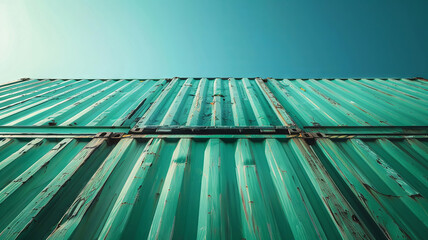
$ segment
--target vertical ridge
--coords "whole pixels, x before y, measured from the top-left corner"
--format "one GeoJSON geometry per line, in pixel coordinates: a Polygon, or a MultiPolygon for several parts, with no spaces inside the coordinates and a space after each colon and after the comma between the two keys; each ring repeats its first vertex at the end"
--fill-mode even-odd
{"type": "Polygon", "coordinates": [[[193,101],[191,110],[190,110],[186,124],[188,126],[196,126],[201,118],[201,116],[203,113],[203,105],[206,98],[207,79],[206,78],[202,78],[199,82],[199,84],[193,101]]]}
{"type": "Polygon", "coordinates": [[[15,239],[35,221],[35,217],[46,207],[58,192],[69,180],[73,175],[90,157],[98,147],[106,141],[102,138],[95,138],[84,147],[73,159],[66,167],[66,168],[53,179],[46,188],[35,197],[21,212],[0,234],[0,238],[11,239],[15,239]]]}
{"type": "Polygon", "coordinates": [[[114,205],[112,210],[109,215],[107,222],[105,223],[98,239],[116,239],[120,238],[126,226],[128,220],[140,193],[140,188],[141,188],[149,170],[153,162],[158,158],[161,148],[163,139],[151,139],[147,144],[141,155],[137,161],[114,205]]]}
{"type": "Polygon", "coordinates": [[[171,238],[174,230],[175,217],[171,217],[176,213],[180,193],[183,183],[184,170],[189,161],[190,155],[191,139],[180,139],[180,140],[174,152],[168,172],[162,190],[152,223],[148,238],[153,239],[162,239],[171,238]]]}
{"type": "Polygon", "coordinates": [[[249,145],[249,139],[239,139],[237,145],[235,153],[236,167],[236,172],[240,195],[242,203],[241,216],[242,214],[242,225],[244,237],[248,239],[279,239],[280,237],[276,224],[273,220],[272,211],[269,204],[265,202],[257,169],[252,151],[249,145]]]}
{"type": "Polygon", "coordinates": [[[198,223],[198,232],[197,239],[217,239],[222,238],[221,231],[221,210],[220,206],[222,201],[221,197],[222,197],[220,189],[220,177],[221,179],[220,170],[221,159],[220,156],[220,139],[210,139],[204,155],[204,162],[200,197],[200,201],[198,223]]]}

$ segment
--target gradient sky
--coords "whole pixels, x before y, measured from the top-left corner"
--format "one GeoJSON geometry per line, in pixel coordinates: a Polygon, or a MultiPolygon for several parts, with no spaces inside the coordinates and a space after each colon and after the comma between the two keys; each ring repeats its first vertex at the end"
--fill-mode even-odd
{"type": "Polygon", "coordinates": [[[381,0],[345,1],[341,0],[245,1],[196,0],[192,1],[108,1],[104,0],[82,1],[75,0],[49,1],[24,1],[0,0],[0,82],[11,81],[21,77],[42,78],[155,78],[181,76],[208,77],[282,77],[286,78],[377,77],[428,77],[428,1],[381,0]]]}

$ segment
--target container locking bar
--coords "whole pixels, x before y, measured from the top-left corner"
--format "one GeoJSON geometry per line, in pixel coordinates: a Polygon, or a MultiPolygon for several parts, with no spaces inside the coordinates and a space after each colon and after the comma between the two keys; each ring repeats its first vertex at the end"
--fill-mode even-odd
{"type": "Polygon", "coordinates": [[[305,140],[307,144],[311,145],[315,143],[315,139],[318,138],[324,138],[327,136],[323,133],[322,133],[314,132],[315,133],[308,132],[304,132],[300,134],[300,137],[304,139],[305,140]]]}
{"type": "Polygon", "coordinates": [[[174,126],[165,127],[151,126],[147,126],[142,128],[135,127],[131,129],[129,133],[134,134],[189,134],[193,135],[198,134],[204,135],[205,134],[225,134],[223,135],[232,134],[283,134],[288,135],[294,134],[298,134],[302,131],[297,128],[280,127],[276,126],[268,127],[215,127],[211,126],[203,127],[174,126]]]}
{"type": "Polygon", "coordinates": [[[100,138],[117,139],[121,139],[124,134],[124,133],[105,132],[101,132],[97,134],[96,133],[95,138],[100,138]]]}

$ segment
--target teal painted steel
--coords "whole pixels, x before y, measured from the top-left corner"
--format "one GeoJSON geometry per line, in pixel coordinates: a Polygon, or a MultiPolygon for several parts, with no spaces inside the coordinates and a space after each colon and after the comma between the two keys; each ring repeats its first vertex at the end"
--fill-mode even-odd
{"type": "Polygon", "coordinates": [[[134,127],[143,128],[146,126],[168,126],[172,127],[189,126],[232,126],[236,127],[247,126],[295,126],[295,124],[282,106],[278,102],[261,79],[252,79],[244,78],[240,79],[204,78],[200,79],[188,78],[177,78],[172,80],[148,110],[144,114],[134,127]]]}
{"type": "Polygon", "coordinates": [[[102,138],[8,138],[1,140],[0,183],[0,238],[7,238],[100,239],[160,238],[203,239],[231,238],[236,239],[344,239],[355,238],[376,239],[397,238],[412,239],[423,238],[428,232],[427,202],[425,197],[428,192],[427,175],[428,139],[340,139],[318,138],[313,145],[309,145],[301,138],[246,139],[242,138],[195,138],[189,135],[183,138],[134,138],[130,136],[117,140],[102,138]]]}
{"type": "Polygon", "coordinates": [[[46,126],[50,124],[57,126],[114,126],[142,128],[159,126],[172,128],[191,127],[288,127],[293,128],[298,127],[306,131],[345,134],[427,134],[428,124],[428,102],[427,97],[428,83],[423,80],[395,79],[332,79],[305,79],[287,79],[209,78],[175,78],[171,80],[141,80],[137,79],[117,80],[91,80],[31,79],[0,86],[0,126],[46,126]]]}
{"type": "Polygon", "coordinates": [[[319,138],[313,148],[346,198],[353,204],[355,209],[360,213],[362,218],[372,219],[386,234],[390,239],[424,239],[428,233],[428,202],[426,198],[428,194],[428,142],[415,139],[377,139],[365,140],[357,139],[337,140],[323,139],[319,138]]]}
{"type": "Polygon", "coordinates": [[[331,80],[299,79],[244,79],[237,78],[223,79],[219,78],[211,79],[178,78],[173,80],[136,124],[134,128],[155,127],[159,126],[174,128],[181,128],[185,126],[210,126],[215,127],[230,126],[234,127],[247,126],[278,126],[299,127],[306,131],[332,133],[355,134],[428,134],[428,102],[427,98],[428,84],[425,80],[393,79],[335,79],[331,80]]]}
{"type": "Polygon", "coordinates": [[[150,102],[155,99],[167,83],[165,80],[100,80],[94,79],[90,80],[86,79],[79,80],[73,79],[68,80],[64,79],[31,79],[31,80],[16,82],[4,86],[0,86],[0,125],[5,126],[46,126],[50,125],[61,126],[129,126],[134,120],[138,116],[134,113],[143,112],[150,106],[150,102]]]}
{"type": "Polygon", "coordinates": [[[312,79],[276,79],[268,79],[266,84],[298,125],[302,127],[307,126],[417,126],[428,126],[428,82],[424,80],[392,79],[375,79],[371,80],[365,79],[322,79],[318,80],[312,79]]]}
{"type": "Polygon", "coordinates": [[[423,80],[395,79],[316,79],[204,78],[175,78],[171,79],[104,79],[25,79],[0,85],[0,239],[30,238],[35,239],[122,239],[139,238],[162,239],[168,238],[183,239],[423,239],[428,233],[428,136],[428,83],[423,80]],[[120,134],[94,135],[100,132],[124,132],[120,134]],[[205,135],[192,135],[202,129],[208,129],[205,135]],[[150,130],[143,133],[134,129],[150,130]]]}
{"type": "Polygon", "coordinates": [[[387,134],[392,135],[402,135],[423,134],[428,134],[428,126],[374,126],[376,127],[370,126],[329,126],[325,127],[317,126],[319,127],[313,126],[307,126],[302,128],[307,132],[313,132],[331,134],[355,134],[362,135],[366,134],[379,135],[387,134]]]}
{"type": "Polygon", "coordinates": [[[0,134],[23,134],[21,133],[28,134],[90,134],[94,135],[100,132],[116,132],[121,133],[129,131],[129,127],[101,126],[40,126],[36,127],[30,126],[9,126],[11,127],[4,126],[0,126],[0,134]]]}

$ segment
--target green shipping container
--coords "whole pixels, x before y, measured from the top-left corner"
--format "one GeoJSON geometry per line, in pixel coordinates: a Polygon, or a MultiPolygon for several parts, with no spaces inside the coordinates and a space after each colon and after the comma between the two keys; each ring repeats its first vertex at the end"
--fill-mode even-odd
{"type": "Polygon", "coordinates": [[[288,239],[424,239],[428,234],[428,127],[427,81],[422,79],[269,79],[252,78],[175,78],[171,79],[25,79],[0,86],[0,239],[288,239]]]}
{"type": "Polygon", "coordinates": [[[263,128],[293,128],[297,127],[309,132],[361,134],[380,134],[423,133],[427,134],[428,118],[427,81],[418,79],[358,79],[280,79],[216,78],[176,78],[159,80],[141,79],[127,80],[101,79],[31,79],[6,85],[0,87],[0,131],[9,133],[27,131],[56,132],[47,127],[55,127],[71,134],[70,126],[81,133],[88,132],[117,131],[131,127],[139,128],[158,127],[174,128],[193,127],[238,128],[242,127],[263,128]],[[40,128],[27,128],[30,126],[40,126],[40,128]]]}
{"type": "Polygon", "coordinates": [[[147,137],[123,137],[119,139],[80,137],[18,138],[11,136],[0,141],[2,156],[0,175],[1,183],[0,202],[2,238],[15,238],[20,237],[37,239],[49,237],[53,239],[73,238],[78,239],[182,238],[189,239],[221,238],[246,239],[284,239],[390,238],[397,239],[406,238],[423,239],[428,230],[427,206],[427,165],[428,145],[427,138],[359,139],[341,139],[319,138],[310,146],[302,138],[262,137],[255,135],[244,138],[217,138],[200,136],[151,138],[147,137]]]}

